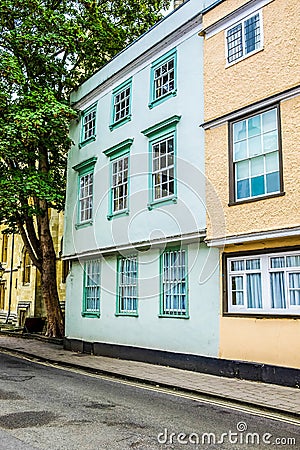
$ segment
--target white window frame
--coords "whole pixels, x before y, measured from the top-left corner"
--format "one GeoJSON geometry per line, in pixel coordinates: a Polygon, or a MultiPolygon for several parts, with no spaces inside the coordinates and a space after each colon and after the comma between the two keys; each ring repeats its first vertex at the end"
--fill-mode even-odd
{"type": "Polygon", "coordinates": [[[91,315],[92,316],[100,316],[100,293],[101,283],[100,279],[101,275],[101,266],[100,260],[90,260],[85,262],[84,267],[84,281],[83,304],[83,308],[82,315],[85,316],[91,315]],[[88,302],[92,302],[90,301],[94,302],[94,307],[88,307],[88,302]]]}
{"type": "Polygon", "coordinates": [[[127,257],[122,257],[118,259],[118,280],[117,303],[117,315],[137,315],[137,303],[138,299],[137,288],[137,256],[129,256],[127,257]]]}
{"type": "Polygon", "coordinates": [[[111,195],[111,202],[112,214],[120,213],[128,210],[128,203],[129,181],[129,152],[117,158],[112,160],[111,165],[112,163],[112,172],[111,195]],[[123,188],[123,195],[118,195],[117,197],[117,193],[121,194],[120,193],[121,187],[123,188]],[[120,172],[118,169],[120,162],[122,166],[122,170],[120,172]],[[119,207],[115,208],[115,203],[118,199],[118,206],[119,207]],[[123,200],[123,206],[124,207],[120,208],[121,200],[123,200]],[[127,161],[127,167],[125,167],[125,161],[127,161]],[[114,171],[116,166],[116,173],[114,171]],[[116,182],[113,180],[116,179],[116,182]]]}
{"type": "Polygon", "coordinates": [[[229,313],[263,315],[300,315],[300,305],[290,305],[290,290],[288,278],[290,273],[300,273],[300,266],[290,267],[271,268],[271,258],[275,258],[293,256],[300,256],[300,251],[296,251],[294,252],[282,252],[258,254],[254,254],[243,256],[228,257],[226,266],[227,272],[227,312],[229,313]],[[262,308],[249,308],[247,305],[247,290],[246,275],[253,273],[261,273],[262,299],[262,308]],[[271,302],[271,282],[270,273],[279,272],[284,272],[285,288],[285,296],[286,308],[273,308],[271,302]],[[233,305],[232,300],[231,279],[235,276],[239,276],[243,277],[243,281],[244,305],[233,305]],[[260,259],[260,269],[244,270],[235,271],[231,270],[231,262],[236,261],[257,260],[255,259],[260,259]]]}
{"type": "Polygon", "coordinates": [[[264,44],[263,24],[263,20],[262,11],[256,11],[233,24],[225,30],[225,48],[226,66],[228,67],[262,50],[263,50],[264,44]],[[246,53],[245,29],[245,22],[250,19],[258,14],[259,16],[260,42],[259,47],[250,52],[246,53]],[[233,60],[229,62],[228,60],[229,56],[228,39],[228,32],[240,24],[241,24],[242,28],[241,35],[242,33],[242,55],[233,60]]]}
{"type": "Polygon", "coordinates": [[[93,195],[94,175],[93,171],[80,175],[79,180],[79,225],[91,221],[93,217],[93,195]],[[84,190],[88,189],[88,192],[85,196],[84,191],[84,190]],[[84,182],[84,187],[81,186],[82,181],[84,182]],[[83,212],[85,217],[83,219],[82,217],[83,212]]]}
{"type": "Polygon", "coordinates": [[[151,143],[152,167],[152,201],[157,202],[174,197],[175,193],[175,146],[176,144],[175,133],[160,138],[151,143]],[[171,139],[173,143],[173,152],[168,152],[168,143],[171,139]],[[161,153],[161,144],[165,142],[166,148],[166,153],[164,154],[161,153]],[[168,188],[167,195],[162,195],[164,191],[162,186],[167,183],[168,188]],[[154,150],[157,145],[159,148],[159,157],[155,159],[155,154],[154,150]],[[165,158],[167,164],[163,167],[161,167],[161,161],[165,158]],[[169,157],[173,157],[173,163],[169,165],[168,161],[169,157]],[[167,182],[163,182],[163,176],[167,176],[167,182]],[[173,192],[170,191],[170,186],[173,182],[173,192]],[[155,169],[155,162],[157,162],[159,167],[155,169]],[[170,176],[173,170],[173,178],[170,176]],[[159,196],[155,196],[157,192],[159,192],[159,196]],[[155,182],[159,179],[158,183],[155,182]]]}
{"type": "Polygon", "coordinates": [[[188,318],[188,291],[187,268],[187,249],[168,249],[161,254],[161,290],[160,313],[161,317],[179,317],[188,318]],[[167,257],[170,261],[175,258],[175,264],[167,266],[167,257]],[[176,309],[175,304],[178,300],[178,306],[176,309]],[[182,307],[183,303],[185,304],[185,308],[182,307]],[[183,265],[179,263],[182,262],[183,260],[183,265]]]}
{"type": "MultiPolygon", "coordinates": [[[[276,105],[276,106],[262,110],[248,116],[242,117],[237,120],[231,121],[230,126],[231,154],[232,154],[232,173],[234,188],[234,192],[231,200],[238,203],[250,200],[254,200],[278,194],[282,192],[282,175],[281,152],[281,138],[280,119],[278,110],[280,106],[276,105]],[[259,135],[261,152],[257,154],[250,156],[249,144],[251,138],[248,134],[248,121],[254,119],[252,118],[260,117],[260,124],[262,121],[262,116],[272,111],[275,111],[276,115],[276,129],[272,130],[277,132],[277,148],[269,151],[264,151],[263,144],[263,140],[265,135],[269,134],[268,132],[264,133],[261,124],[261,131],[259,135]],[[251,166],[251,161],[258,157],[264,157],[264,166],[260,175],[264,177],[264,193],[256,195],[252,195],[250,183],[253,176],[251,177],[250,168],[249,171],[249,176],[244,179],[249,179],[249,196],[238,198],[238,181],[242,180],[237,178],[237,165],[247,161],[251,166]],[[276,171],[267,171],[266,162],[267,155],[273,154],[277,152],[278,158],[279,186],[279,189],[267,193],[266,176],[276,171]],[[246,137],[242,141],[246,141],[247,151],[247,155],[244,157],[239,159],[235,158],[234,137],[234,125],[245,121],[246,125],[246,137]]],[[[237,144],[240,141],[236,141],[237,144]]]]}

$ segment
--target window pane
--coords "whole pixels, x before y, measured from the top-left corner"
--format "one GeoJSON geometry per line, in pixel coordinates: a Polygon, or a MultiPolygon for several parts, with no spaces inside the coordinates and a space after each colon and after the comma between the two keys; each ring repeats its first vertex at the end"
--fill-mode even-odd
{"type": "Polygon", "coordinates": [[[248,121],[248,136],[250,137],[254,136],[262,134],[261,133],[261,117],[260,115],[252,117],[248,121]]]}
{"type": "Polygon", "coordinates": [[[262,295],[261,278],[261,274],[247,274],[247,296],[248,308],[262,308],[262,295]]]}
{"type": "Polygon", "coordinates": [[[263,146],[264,152],[275,151],[273,150],[278,150],[278,135],[277,131],[273,131],[263,135],[263,146]]]}
{"type": "Polygon", "coordinates": [[[284,272],[276,272],[270,274],[271,292],[271,296],[272,308],[286,308],[285,289],[285,285],[284,272]]]}
{"type": "Polygon", "coordinates": [[[228,30],[227,35],[227,43],[228,61],[229,63],[243,56],[242,35],[242,26],[243,25],[239,24],[228,30]]]}
{"type": "Polygon", "coordinates": [[[288,256],[286,257],[287,267],[300,267],[300,255],[297,255],[293,256],[288,256]]]}
{"type": "Polygon", "coordinates": [[[289,280],[290,298],[290,304],[293,306],[300,306],[300,273],[291,273],[293,274],[289,274],[289,280]]]}
{"type": "Polygon", "coordinates": [[[234,144],[234,161],[235,161],[247,158],[247,141],[245,140],[234,144]]]}
{"type": "Polygon", "coordinates": [[[249,150],[249,156],[252,157],[258,155],[262,153],[261,136],[255,136],[257,137],[253,137],[249,138],[248,142],[249,150]]]}
{"type": "Polygon", "coordinates": [[[249,259],[251,260],[246,260],[246,270],[255,270],[260,269],[260,259],[249,259]]]}
{"type": "Polygon", "coordinates": [[[242,120],[244,121],[237,122],[233,124],[233,138],[234,142],[237,142],[246,139],[246,120],[242,120]]]}
{"type": "Polygon", "coordinates": [[[278,192],[280,191],[280,176],[279,172],[275,172],[266,175],[266,185],[267,183],[266,189],[267,193],[278,192]]]}
{"type": "Polygon", "coordinates": [[[244,296],[243,292],[237,291],[233,291],[232,294],[232,305],[237,306],[243,306],[244,304],[244,296]]]}
{"type": "Polygon", "coordinates": [[[270,153],[266,155],[265,160],[266,158],[266,172],[271,172],[280,170],[279,169],[279,157],[278,152],[273,152],[275,153],[270,153]]]}
{"type": "Polygon", "coordinates": [[[237,260],[235,261],[231,261],[231,270],[234,271],[239,271],[244,270],[244,260],[237,260]]]}
{"type": "Polygon", "coordinates": [[[260,47],[260,33],[259,14],[256,14],[256,15],[250,18],[245,21],[245,46],[246,46],[245,50],[246,54],[251,52],[255,50],[260,47]]]}
{"type": "Polygon", "coordinates": [[[285,267],[285,257],[272,257],[271,259],[270,257],[271,267],[272,268],[280,268],[285,267]]]}
{"type": "Polygon", "coordinates": [[[260,157],[252,158],[251,161],[251,176],[254,176],[264,174],[264,157],[262,156],[260,157]]]}
{"type": "Polygon", "coordinates": [[[265,192],[264,180],[264,176],[257,176],[259,177],[252,178],[251,181],[251,195],[254,196],[263,195],[265,192]]]}
{"type": "Polygon", "coordinates": [[[237,199],[248,198],[250,195],[250,189],[249,180],[242,180],[237,182],[237,199]]]}
{"type": "Polygon", "coordinates": [[[242,292],[243,288],[243,277],[241,276],[235,276],[233,277],[232,278],[232,290],[234,291],[241,290],[242,292]]]}
{"type": "Polygon", "coordinates": [[[237,180],[239,180],[245,178],[249,178],[249,161],[247,160],[245,161],[243,161],[236,164],[236,170],[237,180]]]}
{"type": "Polygon", "coordinates": [[[265,133],[277,129],[277,110],[275,109],[272,110],[262,114],[262,118],[263,132],[265,133]]]}

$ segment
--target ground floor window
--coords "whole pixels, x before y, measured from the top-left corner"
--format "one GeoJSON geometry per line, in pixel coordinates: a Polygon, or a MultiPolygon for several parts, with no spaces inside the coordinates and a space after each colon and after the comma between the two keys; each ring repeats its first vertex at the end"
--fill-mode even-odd
{"type": "Polygon", "coordinates": [[[186,262],[186,250],[180,249],[178,250],[169,250],[164,252],[161,256],[161,286],[162,284],[160,312],[164,316],[180,316],[185,317],[188,315],[187,300],[187,285],[186,262]]]}
{"type": "Polygon", "coordinates": [[[82,315],[87,316],[94,316],[98,317],[100,314],[100,261],[96,260],[88,261],[84,264],[84,281],[83,304],[83,310],[82,315]]]}
{"type": "Polygon", "coordinates": [[[118,278],[117,301],[117,314],[130,315],[137,315],[137,256],[131,256],[129,257],[122,257],[118,259],[118,278]]]}
{"type": "Polygon", "coordinates": [[[277,253],[231,257],[227,257],[227,275],[228,297],[228,312],[241,313],[291,314],[300,314],[300,250],[299,252],[277,253]]]}

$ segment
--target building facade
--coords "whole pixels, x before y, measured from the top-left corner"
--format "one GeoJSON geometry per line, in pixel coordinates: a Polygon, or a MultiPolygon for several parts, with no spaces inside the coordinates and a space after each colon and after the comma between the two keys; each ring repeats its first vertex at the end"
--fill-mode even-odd
{"type": "MultiPolygon", "coordinates": [[[[2,278],[0,281],[0,324],[8,324],[16,326],[23,327],[27,317],[46,317],[46,312],[42,301],[41,286],[40,274],[32,263],[28,253],[25,248],[20,235],[16,234],[5,234],[5,226],[0,227],[0,258],[2,266],[5,270],[2,278]]],[[[62,308],[64,311],[65,297],[65,283],[68,267],[68,263],[61,260],[62,248],[63,222],[63,215],[52,210],[48,212],[51,214],[50,222],[53,240],[57,257],[57,285],[62,308]]]]}
{"type": "Polygon", "coordinates": [[[210,248],[219,249],[222,259],[220,274],[221,293],[220,302],[220,340],[219,357],[226,360],[243,361],[274,365],[274,372],[278,366],[300,369],[300,346],[299,342],[300,322],[300,191],[299,177],[300,157],[299,149],[300,135],[300,59],[299,55],[300,35],[299,21],[300,13],[300,3],[296,0],[229,0],[216,2],[203,16],[204,56],[205,118],[204,117],[208,209],[206,242],[210,248]],[[222,218],[213,208],[217,198],[223,212],[222,218]]]}
{"type": "Polygon", "coordinates": [[[64,240],[64,258],[72,264],[67,280],[66,315],[66,348],[160,362],[165,358],[189,360],[191,355],[204,358],[217,358],[219,351],[219,251],[204,244],[206,225],[204,159],[204,131],[198,126],[203,119],[203,42],[198,35],[202,28],[203,1],[191,0],[184,3],[111,61],[78,89],[72,96],[73,105],[80,111],[80,118],[71,126],[71,137],[75,144],[69,153],[67,193],[64,240]]]}

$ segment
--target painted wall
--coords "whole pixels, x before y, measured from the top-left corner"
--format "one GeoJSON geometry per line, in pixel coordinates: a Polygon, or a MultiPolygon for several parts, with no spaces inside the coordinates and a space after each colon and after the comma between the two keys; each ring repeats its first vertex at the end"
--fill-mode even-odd
{"type": "MultiPolygon", "coordinates": [[[[300,62],[299,54],[300,32],[299,22],[300,10],[300,2],[296,0],[273,0],[263,8],[263,27],[264,43],[263,50],[226,68],[225,39],[225,30],[221,31],[205,41],[205,121],[218,117],[252,103],[299,84],[300,62]]],[[[204,28],[234,10],[239,6],[248,2],[244,0],[227,0],[203,16],[203,22],[204,28]]]]}
{"type": "MultiPolygon", "coordinates": [[[[293,318],[284,318],[280,317],[274,318],[267,317],[257,318],[244,316],[238,317],[220,316],[220,342],[219,357],[221,358],[265,363],[280,366],[292,367],[300,369],[300,345],[298,337],[300,332],[300,321],[293,318]]],[[[271,239],[264,241],[260,241],[225,247],[224,251],[227,253],[233,252],[280,248],[291,246],[299,246],[300,242],[298,237],[293,238],[277,239],[271,239]]],[[[223,307],[221,298],[221,309],[223,307]]]]}
{"type": "Polygon", "coordinates": [[[299,178],[300,156],[299,150],[300,132],[299,122],[300,118],[300,96],[283,102],[280,106],[281,112],[281,135],[282,139],[284,195],[280,197],[261,199],[252,202],[228,206],[229,198],[229,171],[228,148],[228,125],[226,124],[206,131],[205,139],[206,151],[207,199],[208,218],[207,239],[253,232],[272,230],[288,227],[299,226],[300,220],[300,210],[299,205],[300,191],[299,178]]]}
{"type": "Polygon", "coordinates": [[[64,254],[67,256],[91,250],[147,240],[165,236],[182,235],[205,229],[205,179],[203,174],[204,168],[204,133],[199,124],[203,118],[202,77],[202,43],[198,36],[199,26],[187,35],[180,37],[177,47],[177,64],[178,72],[177,95],[156,106],[150,110],[148,106],[150,91],[150,64],[175,46],[164,47],[152,58],[129,74],[132,78],[132,120],[113,131],[109,129],[111,110],[112,90],[129,77],[123,78],[84,105],[82,109],[97,101],[97,139],[79,150],[78,143],[81,123],[74,123],[70,134],[76,144],[70,152],[68,166],[68,183],[66,209],[66,221],[64,239],[64,254]],[[170,117],[175,114],[181,116],[177,129],[177,188],[178,199],[177,204],[166,205],[149,211],[147,205],[149,198],[149,155],[148,138],[143,135],[141,131],[170,117]],[[129,204],[130,214],[126,217],[118,217],[108,220],[109,204],[110,171],[109,159],[101,152],[129,138],[134,139],[130,154],[130,185],[129,204]],[[75,230],[75,225],[77,218],[78,173],[71,167],[93,156],[97,157],[94,179],[94,226],[75,230]]]}
{"type": "Polygon", "coordinates": [[[188,250],[189,319],[167,318],[159,318],[159,294],[160,290],[159,269],[159,249],[154,249],[138,253],[138,317],[115,316],[116,308],[116,257],[109,257],[102,259],[100,306],[101,314],[100,318],[85,318],[81,317],[82,305],[82,296],[77,294],[83,292],[83,266],[79,263],[72,262],[72,270],[68,278],[66,314],[66,336],[92,342],[110,343],[208,356],[217,356],[219,347],[219,322],[218,251],[214,249],[208,249],[205,244],[189,244],[188,250]]]}

